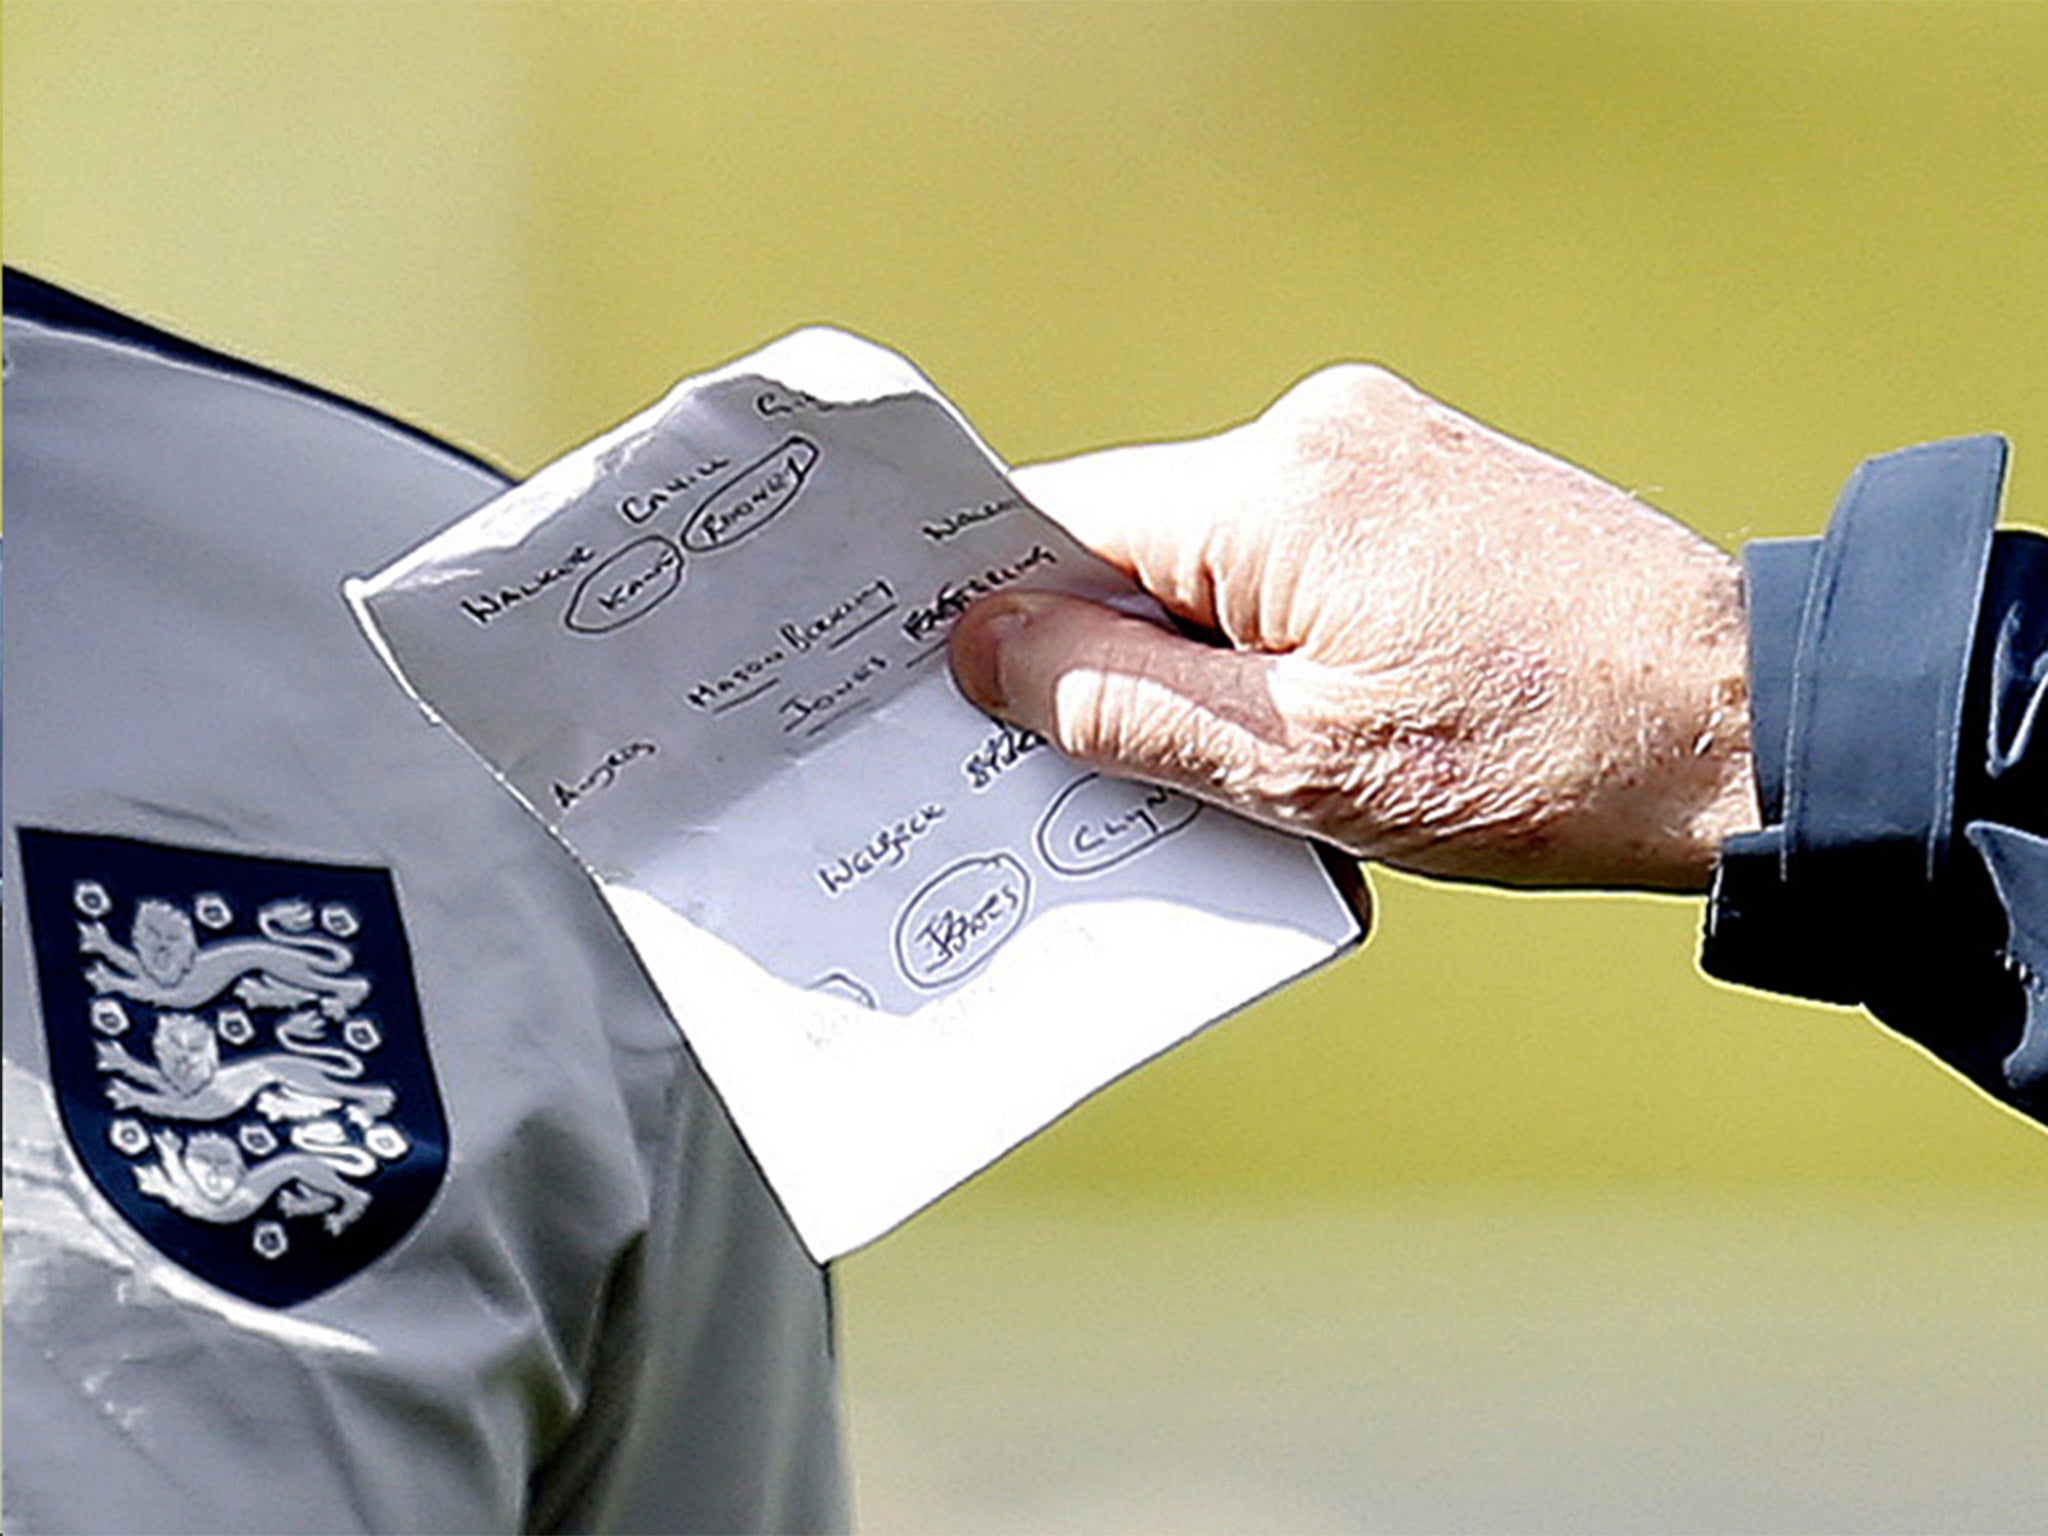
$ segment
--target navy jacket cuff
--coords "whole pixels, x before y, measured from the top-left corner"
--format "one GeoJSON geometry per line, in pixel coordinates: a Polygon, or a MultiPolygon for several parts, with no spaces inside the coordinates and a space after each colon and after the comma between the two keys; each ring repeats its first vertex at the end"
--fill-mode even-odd
{"type": "Polygon", "coordinates": [[[1925,445],[1867,461],[1848,482],[1824,538],[1755,543],[1745,550],[1754,759],[1763,830],[1728,840],[1720,858],[1701,964],[1722,979],[1837,1003],[1865,1005],[1993,1091],[2027,1107],[2048,1084],[2048,1027],[2039,998],[2039,960],[2026,959],[2048,918],[2048,742],[2048,538],[1994,529],[2008,453],[2003,439],[1984,435],[1925,445]]]}

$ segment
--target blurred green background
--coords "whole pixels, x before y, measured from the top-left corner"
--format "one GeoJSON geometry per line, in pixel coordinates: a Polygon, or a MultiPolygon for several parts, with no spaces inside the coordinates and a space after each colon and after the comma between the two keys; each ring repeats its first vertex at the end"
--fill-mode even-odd
{"type": "MultiPolygon", "coordinates": [[[[1239,421],[1322,362],[1364,357],[1630,488],[1723,541],[1815,530],[1859,457],[1930,436],[1999,428],[2018,445],[2010,515],[2043,521],[2030,453],[2048,440],[2048,8],[2020,6],[86,4],[11,0],[4,9],[4,249],[7,262],[390,409],[522,472],[634,410],[676,379],[808,320],[851,326],[908,352],[1015,462],[1239,421]]],[[[1595,1526],[2048,1528],[2038,1480],[2048,1287],[2048,1142],[1856,1016],[1717,989],[1693,971],[1697,904],[1604,897],[1520,898],[1378,876],[1379,931],[1364,952],[1116,1086],[949,1202],[841,1268],[852,1427],[867,1523],[877,1529],[1595,1526]]]]}

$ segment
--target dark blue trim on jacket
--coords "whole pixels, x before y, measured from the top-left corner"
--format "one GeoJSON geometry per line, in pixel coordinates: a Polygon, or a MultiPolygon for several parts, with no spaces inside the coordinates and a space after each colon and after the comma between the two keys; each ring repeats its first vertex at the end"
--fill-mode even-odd
{"type": "Polygon", "coordinates": [[[453,457],[507,483],[513,478],[504,469],[431,433],[347,397],[257,364],[196,343],[138,320],[10,266],[0,273],[0,306],[8,316],[128,344],[174,360],[278,387],[368,418],[397,433],[453,457]]]}
{"type": "Polygon", "coordinates": [[[1752,732],[1763,830],[1730,839],[1722,851],[1701,963],[1721,978],[1837,1003],[1864,1005],[1995,1093],[2040,1115],[2048,1108],[2048,1018],[2040,983],[2048,885],[2048,696],[2048,541],[2033,533],[1994,531],[2007,454],[2002,438],[1976,437],[1926,445],[1868,461],[1848,483],[1824,539],[1754,544],[1745,554],[1751,633],[1752,732]]]}

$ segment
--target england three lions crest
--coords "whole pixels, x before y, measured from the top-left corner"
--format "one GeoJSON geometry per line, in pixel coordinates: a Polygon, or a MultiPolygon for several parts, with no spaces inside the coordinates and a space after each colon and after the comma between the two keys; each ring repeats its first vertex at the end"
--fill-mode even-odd
{"type": "Polygon", "coordinates": [[[22,829],[19,838],[51,1078],[69,1138],[96,1186],[156,1249],[203,1279],[256,1303],[291,1306],[349,1279],[391,1249],[420,1219],[442,1179],[448,1143],[392,880],[386,870],[216,853],[124,838],[22,829]]]}

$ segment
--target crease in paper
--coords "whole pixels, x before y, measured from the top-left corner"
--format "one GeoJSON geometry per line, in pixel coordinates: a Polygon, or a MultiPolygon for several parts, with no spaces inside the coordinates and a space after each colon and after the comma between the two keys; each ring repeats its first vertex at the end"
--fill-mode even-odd
{"type": "Polygon", "coordinates": [[[1357,940],[1360,927],[1309,847],[1170,792],[1093,776],[1032,737],[987,719],[957,695],[943,653],[954,619],[978,593],[1048,586],[1131,608],[1147,600],[1027,502],[958,412],[903,358],[845,333],[811,328],[697,379],[345,591],[378,652],[430,714],[454,730],[589,869],[812,1253],[827,1259],[877,1236],[1121,1073],[1357,940]]]}

